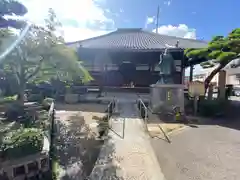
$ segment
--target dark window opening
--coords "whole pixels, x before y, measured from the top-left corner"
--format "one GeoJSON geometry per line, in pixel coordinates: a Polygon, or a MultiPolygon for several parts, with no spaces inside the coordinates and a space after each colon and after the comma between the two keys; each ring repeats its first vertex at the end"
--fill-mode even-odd
{"type": "Polygon", "coordinates": [[[15,168],[14,169],[14,177],[21,176],[19,175],[24,175],[25,173],[25,167],[23,165],[15,168]]]}
{"type": "Polygon", "coordinates": [[[28,171],[30,172],[34,172],[38,170],[38,163],[37,162],[33,162],[33,163],[28,164],[28,171]]]}

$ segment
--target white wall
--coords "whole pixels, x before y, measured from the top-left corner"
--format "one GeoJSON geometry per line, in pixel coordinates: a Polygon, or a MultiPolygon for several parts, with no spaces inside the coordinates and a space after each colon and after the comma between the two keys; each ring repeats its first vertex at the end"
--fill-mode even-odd
{"type": "MultiPolygon", "coordinates": [[[[232,68],[230,69],[225,69],[226,71],[226,83],[229,84],[237,85],[240,84],[240,82],[238,78],[237,79],[236,74],[240,74],[240,67],[238,70],[237,68],[233,69],[232,68]]],[[[212,72],[213,68],[208,68],[210,69],[201,70],[202,71],[198,74],[196,74],[193,76],[193,80],[204,81],[208,75],[212,72]]],[[[218,78],[219,74],[217,73],[214,77],[211,82],[214,82],[218,84],[218,78]]]]}

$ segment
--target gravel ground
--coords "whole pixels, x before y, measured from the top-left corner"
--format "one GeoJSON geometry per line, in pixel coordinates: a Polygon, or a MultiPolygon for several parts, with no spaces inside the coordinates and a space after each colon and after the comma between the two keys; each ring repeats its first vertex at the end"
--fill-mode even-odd
{"type": "Polygon", "coordinates": [[[187,129],[171,138],[172,142],[171,144],[159,139],[152,139],[151,142],[163,172],[167,180],[236,180],[240,179],[240,131],[224,127],[216,126],[205,125],[203,126],[199,126],[199,128],[191,128],[187,129]]]}

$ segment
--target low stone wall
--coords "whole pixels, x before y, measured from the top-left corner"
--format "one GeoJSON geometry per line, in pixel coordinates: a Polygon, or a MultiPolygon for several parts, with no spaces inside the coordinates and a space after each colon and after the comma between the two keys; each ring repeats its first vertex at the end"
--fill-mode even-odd
{"type": "Polygon", "coordinates": [[[49,161],[48,152],[43,152],[39,153],[14,160],[8,161],[1,163],[0,170],[0,179],[8,178],[10,180],[23,180],[27,177],[28,178],[36,176],[40,176],[41,177],[43,173],[47,173],[49,170],[49,161]]]}
{"type": "Polygon", "coordinates": [[[0,180],[5,180],[5,178],[8,180],[25,180],[25,178],[29,178],[38,176],[39,177],[43,176],[43,175],[48,173],[50,169],[49,158],[49,141],[47,137],[45,136],[43,143],[43,147],[41,152],[23,157],[11,160],[1,160],[0,158],[0,180]]]}

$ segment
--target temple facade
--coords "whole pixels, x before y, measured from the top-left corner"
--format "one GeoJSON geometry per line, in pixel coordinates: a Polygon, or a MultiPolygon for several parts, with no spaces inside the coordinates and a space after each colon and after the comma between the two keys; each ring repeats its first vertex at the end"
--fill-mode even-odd
{"type": "Polygon", "coordinates": [[[157,83],[167,83],[180,84],[184,83],[184,75],[185,67],[188,66],[189,61],[184,55],[184,49],[189,48],[201,48],[207,46],[207,42],[197,40],[187,39],[158,34],[140,29],[119,29],[115,31],[105,35],[71,43],[68,43],[68,46],[76,48],[79,58],[92,75],[94,79],[90,84],[93,85],[114,86],[118,87],[123,86],[127,86],[131,84],[137,87],[149,87],[149,85],[157,83]]]}

